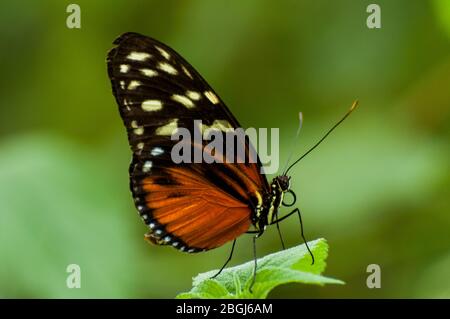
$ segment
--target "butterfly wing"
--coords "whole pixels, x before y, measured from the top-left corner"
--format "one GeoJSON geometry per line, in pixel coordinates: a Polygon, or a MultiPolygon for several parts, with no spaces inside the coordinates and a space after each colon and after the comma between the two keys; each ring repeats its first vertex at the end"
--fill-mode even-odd
{"type": "MultiPolygon", "coordinates": [[[[175,164],[171,156],[171,149],[177,141],[170,140],[173,133],[180,128],[186,128],[191,132],[205,128],[221,131],[224,135],[229,134],[229,129],[240,127],[239,123],[214,91],[193,67],[172,49],[156,40],[136,33],[125,33],[114,41],[115,46],[107,56],[108,72],[121,116],[128,132],[128,139],[134,156],[129,169],[131,190],[140,215],[149,228],[146,238],[153,243],[170,245],[183,251],[194,252],[215,248],[247,231],[251,224],[255,207],[262,204],[262,195],[268,188],[266,177],[261,173],[259,159],[249,164],[252,147],[247,138],[237,141],[244,144],[246,163],[238,163],[235,157],[234,163],[185,163],[175,164]],[[202,120],[200,128],[194,120],[202,120]]],[[[204,150],[205,144],[191,143],[192,152],[204,150]]],[[[213,156],[224,157],[219,151],[213,156]]]]}

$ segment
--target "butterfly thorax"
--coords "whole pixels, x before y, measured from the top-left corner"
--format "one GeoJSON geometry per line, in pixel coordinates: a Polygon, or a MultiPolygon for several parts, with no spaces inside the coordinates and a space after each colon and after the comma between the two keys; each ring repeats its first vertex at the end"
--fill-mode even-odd
{"type": "Polygon", "coordinates": [[[266,226],[272,224],[276,220],[279,208],[282,205],[284,194],[290,190],[290,177],[283,175],[281,175],[274,178],[271,183],[269,191],[264,194],[262,200],[262,206],[258,207],[258,205],[255,210],[255,220],[254,225],[259,232],[260,236],[264,231],[266,226]]]}

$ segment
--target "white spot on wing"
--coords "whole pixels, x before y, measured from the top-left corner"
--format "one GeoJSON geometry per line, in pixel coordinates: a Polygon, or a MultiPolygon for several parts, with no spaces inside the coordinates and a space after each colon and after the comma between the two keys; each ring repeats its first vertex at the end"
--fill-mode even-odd
{"type": "Polygon", "coordinates": [[[129,106],[130,104],[125,98],[123,101],[123,105],[124,104],[127,111],[130,111],[131,110],[129,106]]]}
{"type": "Polygon", "coordinates": [[[211,91],[205,91],[204,94],[208,99],[211,103],[215,104],[219,103],[219,100],[217,96],[211,91]]]}
{"type": "Polygon", "coordinates": [[[129,65],[125,64],[121,64],[123,65],[120,65],[120,72],[123,73],[127,73],[129,70],[129,65]]]}
{"type": "Polygon", "coordinates": [[[187,91],[186,94],[191,100],[198,100],[202,97],[201,96],[198,92],[192,91],[187,91]]]}
{"type": "Polygon", "coordinates": [[[183,65],[182,64],[182,69],[183,71],[189,78],[193,79],[193,77],[186,67],[183,65]]]}
{"type": "Polygon", "coordinates": [[[148,53],[144,52],[131,52],[127,57],[127,59],[137,61],[144,61],[151,57],[152,56],[148,53]]]}
{"type": "Polygon", "coordinates": [[[144,144],[145,143],[141,142],[137,144],[137,148],[138,150],[142,150],[144,148],[144,144]]]}
{"type": "Polygon", "coordinates": [[[178,127],[178,119],[173,119],[172,121],[167,124],[156,129],[156,135],[165,136],[170,136],[177,131],[178,127]]]}
{"type": "Polygon", "coordinates": [[[150,171],[152,167],[152,165],[153,165],[151,161],[146,161],[143,166],[142,168],[142,172],[146,173],[150,171]]]}
{"type": "Polygon", "coordinates": [[[183,105],[187,108],[191,108],[195,107],[194,103],[187,97],[182,95],[181,95],[176,94],[172,95],[171,99],[177,102],[182,104],[183,105]]]}
{"type": "Polygon", "coordinates": [[[125,89],[125,81],[121,80],[120,83],[121,89],[125,89]]]}
{"type": "Polygon", "coordinates": [[[149,111],[147,112],[153,111],[157,111],[162,109],[162,102],[159,100],[144,100],[146,101],[142,102],[141,107],[144,111],[149,111]]]}
{"type": "Polygon", "coordinates": [[[160,62],[158,65],[158,69],[159,69],[167,73],[174,75],[178,74],[178,72],[171,64],[164,62],[160,62]]]}
{"type": "Polygon", "coordinates": [[[226,120],[215,120],[210,126],[203,124],[201,129],[202,133],[203,133],[208,130],[219,130],[224,132],[231,131],[234,129],[232,125],[226,120]]]}
{"type": "Polygon", "coordinates": [[[130,81],[130,82],[128,86],[128,90],[134,90],[139,86],[141,85],[141,82],[134,80],[130,81]]]}
{"type": "Polygon", "coordinates": [[[150,77],[157,76],[158,74],[158,72],[154,70],[150,69],[141,69],[140,72],[144,75],[150,77]]]}
{"type": "Polygon", "coordinates": [[[157,46],[155,46],[155,47],[165,59],[169,60],[170,58],[170,54],[165,50],[157,46]]]}
{"type": "Polygon", "coordinates": [[[163,242],[169,243],[171,241],[171,237],[169,236],[165,236],[163,240],[165,241],[163,242]]]}
{"type": "Polygon", "coordinates": [[[131,123],[131,127],[134,128],[138,128],[138,126],[137,121],[133,120],[131,123]]]}
{"type": "Polygon", "coordinates": [[[159,147],[154,147],[151,152],[152,157],[153,156],[157,156],[160,155],[164,153],[163,149],[159,147]]]}
{"type": "Polygon", "coordinates": [[[144,128],[142,127],[138,127],[134,129],[134,134],[138,135],[142,135],[144,132],[144,128]]]}

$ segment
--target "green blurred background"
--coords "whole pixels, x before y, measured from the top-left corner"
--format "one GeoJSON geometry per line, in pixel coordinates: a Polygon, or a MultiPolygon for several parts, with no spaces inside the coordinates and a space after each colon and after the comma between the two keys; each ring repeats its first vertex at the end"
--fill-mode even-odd
{"type": "MultiPolygon", "coordinates": [[[[114,38],[125,31],[136,31],[156,38],[172,46],[199,70],[226,102],[244,127],[281,127],[281,163],[292,148],[300,155],[344,113],[357,97],[361,106],[328,141],[293,170],[293,187],[297,193],[308,239],[323,237],[329,241],[330,253],[326,274],[346,281],[347,285],[322,287],[290,285],[277,288],[269,296],[294,298],[377,297],[450,297],[449,113],[450,107],[450,1],[376,1],[381,7],[382,29],[371,30],[366,27],[366,7],[371,1],[268,1],[76,1],[81,7],[81,29],[68,29],[65,25],[67,1],[3,1],[0,8],[0,297],[62,298],[75,297],[173,298],[177,293],[190,289],[192,275],[222,266],[229,252],[229,245],[206,253],[187,255],[170,248],[150,246],[142,239],[146,229],[136,214],[128,187],[129,148],[107,76],[105,58],[114,38]],[[66,266],[73,263],[81,265],[81,289],[67,289],[66,284],[66,266]],[[380,264],[382,273],[382,289],[368,289],[366,267],[373,263],[380,264]],[[299,143],[292,144],[299,109],[304,112],[304,125],[299,143]]],[[[259,256],[281,249],[276,231],[270,228],[258,242],[259,256]]],[[[293,218],[281,225],[285,239],[290,246],[301,243],[298,221],[293,218]]],[[[252,259],[250,237],[243,236],[238,242],[232,265],[252,259]]]]}

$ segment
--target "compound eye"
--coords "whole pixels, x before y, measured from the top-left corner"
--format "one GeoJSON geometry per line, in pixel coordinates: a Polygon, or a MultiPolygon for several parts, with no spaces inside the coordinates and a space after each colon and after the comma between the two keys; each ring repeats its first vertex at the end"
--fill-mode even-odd
{"type": "Polygon", "coordinates": [[[286,191],[290,190],[291,184],[290,179],[287,183],[286,191]]]}
{"type": "Polygon", "coordinates": [[[290,194],[292,195],[292,199],[291,202],[286,203],[285,200],[285,198],[286,196],[283,197],[282,205],[286,207],[290,207],[294,205],[296,202],[296,196],[294,192],[291,190],[289,189],[285,192],[290,194]]]}

